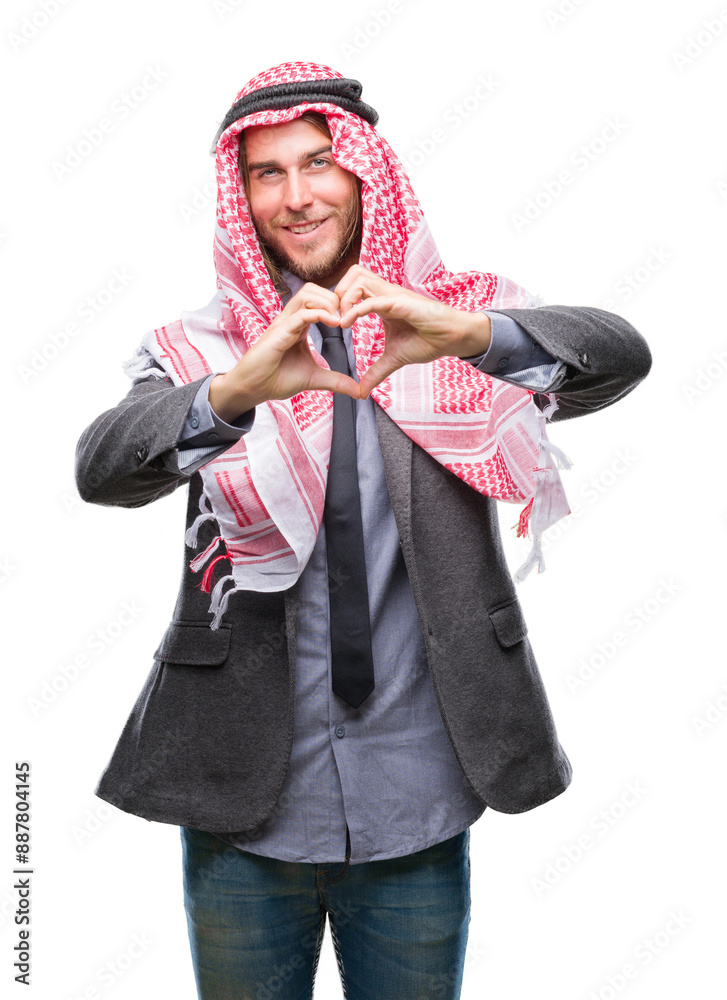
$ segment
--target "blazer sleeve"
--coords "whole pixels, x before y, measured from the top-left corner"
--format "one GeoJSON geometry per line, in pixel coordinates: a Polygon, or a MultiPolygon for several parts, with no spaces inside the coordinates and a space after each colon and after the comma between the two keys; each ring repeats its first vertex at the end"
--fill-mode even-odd
{"type": "MultiPolygon", "coordinates": [[[[552,415],[552,421],[564,420],[607,407],[632,391],[648,375],[652,362],[651,352],[643,336],[629,323],[618,315],[596,307],[553,305],[524,309],[502,309],[490,310],[510,317],[522,326],[546,351],[565,364],[554,384],[544,391],[555,393],[559,407],[552,415]]],[[[548,402],[545,393],[535,393],[535,400],[542,409],[548,402]]],[[[508,376],[497,376],[508,382],[508,376]]]]}
{"type": "Polygon", "coordinates": [[[177,388],[168,377],[154,377],[136,381],[124,399],[114,407],[99,415],[82,433],[76,448],[75,471],[77,488],[82,499],[95,504],[126,507],[140,507],[171,493],[179,486],[189,482],[190,475],[179,471],[175,448],[198,390],[205,377],[177,388]]]}

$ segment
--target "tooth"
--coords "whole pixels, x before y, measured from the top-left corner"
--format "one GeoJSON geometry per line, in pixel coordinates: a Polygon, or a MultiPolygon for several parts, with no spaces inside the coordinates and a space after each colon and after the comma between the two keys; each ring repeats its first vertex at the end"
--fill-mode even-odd
{"type": "Polygon", "coordinates": [[[310,231],[312,231],[320,225],[320,223],[313,223],[295,227],[288,227],[289,229],[297,234],[304,233],[310,231]]]}

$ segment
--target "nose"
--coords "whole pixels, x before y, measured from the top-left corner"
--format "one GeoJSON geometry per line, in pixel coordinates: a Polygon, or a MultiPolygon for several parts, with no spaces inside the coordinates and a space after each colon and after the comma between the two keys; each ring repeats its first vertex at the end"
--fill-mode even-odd
{"type": "Polygon", "coordinates": [[[291,170],[287,174],[284,196],[285,207],[291,211],[298,212],[303,210],[312,203],[313,199],[309,182],[299,171],[291,170]]]}

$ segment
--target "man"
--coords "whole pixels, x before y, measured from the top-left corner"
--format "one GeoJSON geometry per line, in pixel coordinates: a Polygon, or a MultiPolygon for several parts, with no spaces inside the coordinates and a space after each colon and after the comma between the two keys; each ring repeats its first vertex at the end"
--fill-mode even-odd
{"type": "Polygon", "coordinates": [[[96,419],[80,437],[77,460],[78,490],[87,501],[135,508],[189,484],[185,570],[172,621],[96,793],[129,813],[181,826],[186,914],[199,997],[311,996],[327,914],[344,989],[348,997],[460,996],[469,917],[469,827],[488,806],[510,814],[531,809],[562,793],[571,781],[571,764],[560,745],[499,538],[495,501],[528,502],[519,523],[537,543],[523,572],[539,561],[538,534],[567,511],[557,471],[558,450],[546,438],[544,424],[606,407],[633,389],[648,373],[652,359],[642,336],[621,318],[596,308],[535,306],[525,290],[498,275],[445,270],[399,160],[375,129],[376,112],[360,100],[360,85],[326,66],[291,62],[261,73],[246,84],[221,125],[215,147],[219,191],[215,248],[218,293],[207,307],[148,334],[127,370],[135,381],[125,400],[96,419]]]}

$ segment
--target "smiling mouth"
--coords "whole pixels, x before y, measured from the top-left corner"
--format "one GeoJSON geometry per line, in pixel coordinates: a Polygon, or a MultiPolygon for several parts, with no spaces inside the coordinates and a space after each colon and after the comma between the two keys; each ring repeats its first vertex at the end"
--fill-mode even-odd
{"type": "Polygon", "coordinates": [[[319,227],[326,220],[322,219],[308,223],[291,226],[282,227],[288,231],[298,235],[305,234],[313,231],[319,227]]]}

